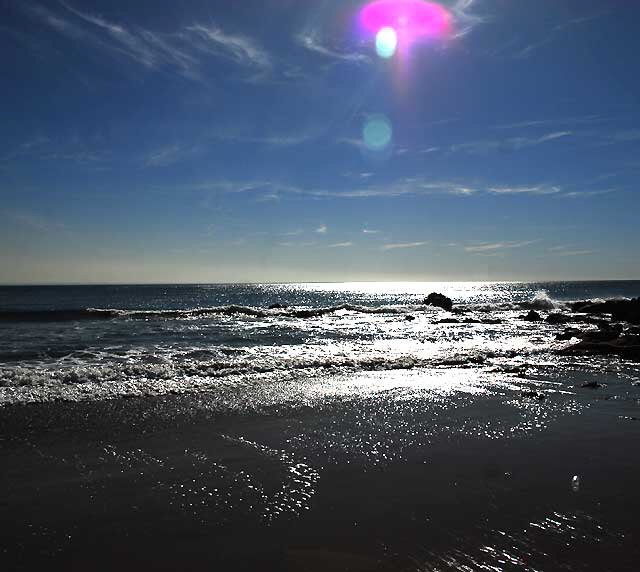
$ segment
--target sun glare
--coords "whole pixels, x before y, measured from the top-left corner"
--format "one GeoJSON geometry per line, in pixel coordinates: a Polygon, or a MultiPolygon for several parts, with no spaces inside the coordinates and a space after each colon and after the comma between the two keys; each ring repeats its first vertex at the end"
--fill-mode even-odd
{"type": "Polygon", "coordinates": [[[383,58],[390,58],[395,54],[397,46],[397,35],[394,29],[390,27],[383,27],[378,32],[376,36],[376,51],[379,56],[383,58]]]}
{"type": "Polygon", "coordinates": [[[376,49],[379,56],[383,58],[390,58],[400,49],[407,49],[414,43],[418,41],[441,39],[445,38],[451,31],[451,17],[448,11],[438,3],[419,0],[376,0],[364,6],[359,13],[359,23],[361,30],[366,37],[374,37],[376,49]]]}

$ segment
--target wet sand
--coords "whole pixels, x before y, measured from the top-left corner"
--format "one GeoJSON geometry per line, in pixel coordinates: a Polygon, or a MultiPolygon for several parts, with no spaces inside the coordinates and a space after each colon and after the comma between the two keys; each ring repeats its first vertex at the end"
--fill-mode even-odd
{"type": "Polygon", "coordinates": [[[640,532],[640,468],[636,453],[640,432],[639,389],[626,380],[611,378],[602,389],[581,388],[582,378],[554,378],[550,372],[522,377],[471,370],[407,371],[362,374],[348,378],[307,379],[298,383],[230,390],[224,393],[17,406],[0,409],[0,495],[1,565],[3,569],[153,570],[635,570],[640,551],[634,539],[640,532]],[[546,394],[542,401],[525,393],[533,388],[546,394]]]}

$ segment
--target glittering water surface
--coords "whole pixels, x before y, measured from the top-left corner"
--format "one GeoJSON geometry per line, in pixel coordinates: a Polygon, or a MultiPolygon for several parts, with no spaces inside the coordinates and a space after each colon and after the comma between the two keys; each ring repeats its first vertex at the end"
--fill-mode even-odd
{"type": "Polygon", "coordinates": [[[0,404],[61,399],[100,399],[111,396],[214,389],[220,385],[254,383],[255,376],[332,373],[438,367],[473,367],[488,371],[542,363],[561,368],[572,362],[554,352],[568,343],[554,340],[559,326],[522,321],[523,310],[532,306],[547,311],[562,309],[566,300],[638,294],[639,287],[635,282],[533,284],[515,283],[401,283],[186,286],[0,288],[0,404]],[[421,303],[429,291],[439,291],[451,297],[464,314],[454,315],[421,303]]]}
{"type": "MultiPolygon", "coordinates": [[[[639,554],[630,539],[638,532],[634,516],[640,508],[633,443],[640,437],[640,369],[636,363],[606,356],[566,356],[557,352],[571,342],[555,339],[563,327],[522,319],[527,310],[570,313],[569,300],[638,296],[640,282],[593,283],[327,284],[49,288],[0,288],[0,460],[11,468],[0,477],[3,535],[9,541],[3,554],[12,562],[92,562],[95,538],[105,547],[133,545],[166,566],[195,567],[203,561],[233,569],[266,565],[270,569],[403,570],[632,570],[639,554]],[[460,314],[422,305],[422,299],[433,290],[451,296],[460,314]]],[[[104,558],[105,569],[122,561],[116,552],[104,558]]],[[[571,325],[588,331],[598,326],[583,322],[571,325]]]]}

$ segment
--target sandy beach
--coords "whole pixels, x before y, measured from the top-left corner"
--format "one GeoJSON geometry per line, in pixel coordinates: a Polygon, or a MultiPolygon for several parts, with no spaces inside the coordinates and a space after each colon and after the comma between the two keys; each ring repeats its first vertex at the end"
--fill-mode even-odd
{"type": "Polygon", "coordinates": [[[505,373],[489,385],[478,370],[363,373],[348,379],[312,378],[290,387],[257,385],[248,391],[83,403],[55,403],[6,407],[0,419],[3,438],[1,444],[2,564],[5,569],[126,570],[270,569],[274,570],[633,570],[640,553],[635,542],[640,496],[636,493],[640,470],[634,452],[640,429],[636,416],[640,389],[612,377],[600,390],[579,387],[583,380],[539,370],[531,376],[548,395],[542,402],[525,395],[532,382],[505,373]]]}

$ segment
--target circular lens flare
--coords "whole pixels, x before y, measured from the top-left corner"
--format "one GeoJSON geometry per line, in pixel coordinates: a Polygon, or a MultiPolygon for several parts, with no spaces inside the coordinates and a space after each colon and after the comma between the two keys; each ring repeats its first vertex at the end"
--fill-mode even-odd
{"type": "Polygon", "coordinates": [[[390,58],[395,54],[398,42],[397,35],[394,29],[390,27],[383,27],[377,32],[375,42],[377,55],[383,58],[390,58]]]}
{"type": "Polygon", "coordinates": [[[376,115],[368,118],[365,122],[363,129],[363,140],[366,147],[372,151],[382,151],[390,145],[392,139],[393,133],[392,127],[390,122],[384,115],[376,115]]]}

